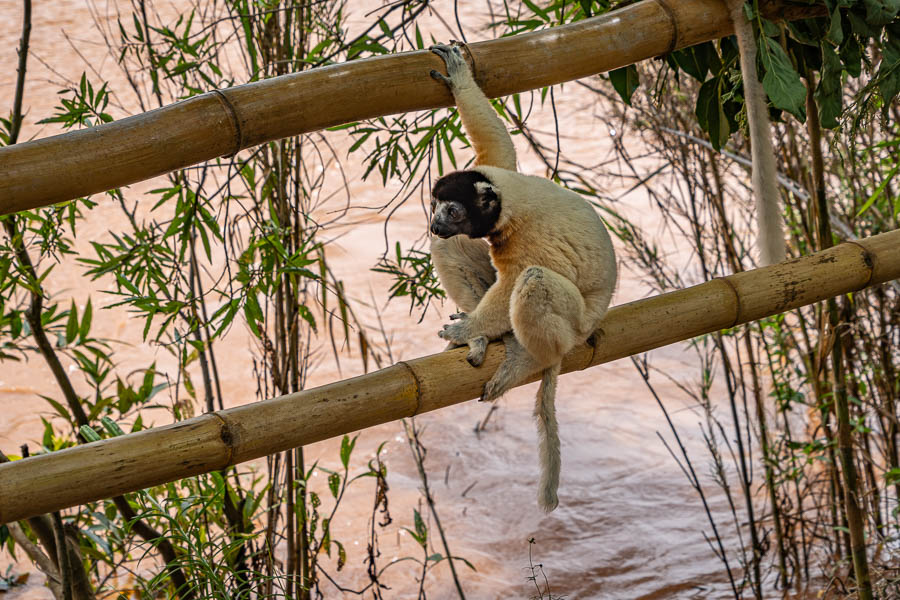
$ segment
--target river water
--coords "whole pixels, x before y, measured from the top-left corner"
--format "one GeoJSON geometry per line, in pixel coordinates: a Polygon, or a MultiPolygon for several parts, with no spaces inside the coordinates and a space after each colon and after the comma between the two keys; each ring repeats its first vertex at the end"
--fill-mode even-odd
{"type": "MultiPolygon", "coordinates": [[[[628,359],[560,378],[557,404],[562,438],[563,470],[559,509],[547,516],[536,508],[536,437],[531,412],[536,383],[515,390],[502,399],[485,432],[473,432],[490,407],[473,401],[418,418],[428,452],[426,466],[452,552],[476,565],[477,573],[459,566],[468,598],[533,598],[536,589],[529,581],[529,539],[533,539],[533,562],[541,564],[554,598],[729,598],[727,575],[703,537],[710,529],[698,498],[656,434],[669,436],[665,418],[628,359]]],[[[100,72],[124,92],[123,80],[97,34],[85,0],[37,1],[34,6],[30,69],[25,101],[28,115],[21,140],[52,135],[57,129],[34,122],[51,114],[61,81],[77,79],[83,70],[100,72]]],[[[375,297],[397,361],[439,351],[444,344],[434,335],[453,308],[449,304],[429,310],[423,321],[401,300],[384,305],[390,280],[369,270],[384,250],[384,216],[361,210],[350,213],[356,225],[344,228],[328,248],[328,259],[358,305],[358,312],[369,326],[377,327],[376,313],[368,306],[375,297]]],[[[359,470],[385,440],[393,524],[379,535],[384,562],[416,551],[401,527],[412,527],[413,507],[423,511],[418,475],[399,422],[361,431],[353,465],[359,470]]],[[[55,394],[49,370],[34,356],[29,362],[0,364],[0,449],[15,455],[23,442],[37,448],[43,428],[39,416],[52,417],[40,394],[55,394]]],[[[609,154],[609,135],[594,117],[607,109],[569,85],[556,92],[564,153],[598,158],[609,154]]],[[[116,349],[124,373],[157,360],[159,369],[176,377],[169,354],[140,340],[141,323],[121,311],[95,311],[95,333],[131,342],[116,349]]],[[[255,401],[255,384],[250,361],[251,337],[237,325],[217,348],[227,407],[255,401]]],[[[350,493],[332,529],[349,549],[348,584],[364,584],[365,533],[371,510],[371,487],[364,483],[350,493]]],[[[0,1],[0,113],[11,109],[21,17],[19,2],[0,1]]],[[[654,382],[702,476],[708,471],[704,446],[697,429],[698,416],[686,408],[688,400],[670,380],[654,374],[654,382]]],[[[102,293],[108,283],[91,283],[77,264],[62,262],[51,276],[50,291],[84,303],[90,295],[96,308],[107,302],[102,293]]],[[[409,202],[392,216],[388,236],[406,247],[422,235],[427,221],[418,202],[409,202]]],[[[77,246],[83,248],[120,223],[121,211],[104,199],[78,229],[77,246]]],[[[697,372],[690,354],[677,346],[652,352],[652,363],[679,381],[690,382],[697,372]]],[[[361,182],[362,167],[347,161],[354,206],[378,206],[391,196],[378,181],[361,182]]],[[[323,345],[322,360],[310,377],[310,387],[360,373],[359,357],[344,355],[339,372],[323,345]]],[[[28,583],[4,594],[7,598],[51,598],[38,571],[20,556],[11,573],[31,573],[28,583]]],[[[414,597],[417,585],[409,562],[388,569],[389,598],[414,597]]],[[[429,573],[425,588],[431,598],[456,598],[445,563],[429,573]]],[[[650,293],[635,274],[623,269],[614,305],[634,300],[650,293]]],[[[626,195],[619,205],[653,231],[655,219],[644,196],[626,195]]],[[[333,468],[337,463],[338,440],[309,446],[306,457],[333,468]]],[[[711,496],[711,510],[720,523],[729,523],[726,502],[704,478],[711,496]]],[[[553,131],[548,109],[536,110],[531,122],[536,130],[553,131]]],[[[536,159],[519,145],[523,172],[544,173],[536,159]]],[[[124,93],[112,112],[118,117],[136,109],[124,93]]],[[[435,18],[432,33],[440,40],[452,36],[435,18]]],[[[724,526],[726,547],[735,546],[733,527],[724,526]]],[[[154,181],[132,186],[132,193],[151,190],[154,181]]],[[[162,425],[170,419],[159,411],[150,420],[162,425]]],[[[472,26],[476,40],[490,34],[472,26]]],[[[11,558],[0,555],[1,575],[11,558]]],[[[326,587],[327,597],[341,597],[340,592],[326,587]]],[[[113,9],[99,3],[101,15],[113,9]]]]}

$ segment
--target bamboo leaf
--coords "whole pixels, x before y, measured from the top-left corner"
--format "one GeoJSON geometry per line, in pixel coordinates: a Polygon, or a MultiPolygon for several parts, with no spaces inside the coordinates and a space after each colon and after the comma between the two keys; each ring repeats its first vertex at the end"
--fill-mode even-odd
{"type": "Polygon", "coordinates": [[[343,545],[339,541],[335,540],[333,541],[338,548],[338,552],[337,571],[341,571],[344,566],[346,565],[347,557],[346,551],[343,545]]]}
{"type": "Polygon", "coordinates": [[[860,216],[868,210],[878,199],[882,194],[886,188],[896,175],[900,166],[899,164],[893,168],[887,175],[881,183],[865,202],[858,212],[856,216],[860,216]]]}
{"type": "Polygon", "coordinates": [[[55,400],[47,396],[40,396],[51,405],[54,409],[66,422],[72,422],[71,416],[69,412],[62,404],[55,400]]]}
{"type": "Polygon", "coordinates": [[[73,300],[72,300],[65,331],[65,340],[66,344],[70,344],[75,340],[78,333],[78,318],[77,309],[73,300]]]}
{"type": "Polygon", "coordinates": [[[342,439],[340,453],[340,459],[345,469],[347,469],[349,465],[349,460],[356,442],[357,438],[355,435],[352,439],[346,435],[342,439]]]}
{"type": "Polygon", "coordinates": [[[92,306],[91,299],[89,298],[86,305],[79,330],[79,343],[84,343],[89,334],[92,321],[92,306]]]}
{"type": "Polygon", "coordinates": [[[525,5],[535,14],[539,16],[544,22],[549,22],[549,17],[546,11],[545,11],[536,4],[530,0],[522,0],[525,5]]]}

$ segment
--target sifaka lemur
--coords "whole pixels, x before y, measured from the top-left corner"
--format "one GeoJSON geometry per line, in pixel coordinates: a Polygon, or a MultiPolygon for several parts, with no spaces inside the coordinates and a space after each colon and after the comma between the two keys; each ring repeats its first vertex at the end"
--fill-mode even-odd
{"type": "Polygon", "coordinates": [[[607,311],[616,282],[616,261],[610,237],[595,210],[585,199],[547,179],[517,173],[515,149],[506,128],[475,81],[458,45],[436,45],[430,49],[445,61],[447,76],[432,70],[430,76],[444,82],[453,93],[461,120],[476,153],[475,168],[446,174],[435,183],[432,193],[432,259],[443,287],[462,312],[451,316],[452,321],[438,334],[450,343],[469,346],[468,361],[474,366],[481,366],[488,341],[504,338],[506,357],[483,389],[482,400],[493,400],[535,373],[542,373],[534,411],[538,427],[541,476],[538,502],[546,512],[556,508],[560,466],[560,447],[554,403],[556,384],[563,356],[577,344],[587,340],[607,311]]]}

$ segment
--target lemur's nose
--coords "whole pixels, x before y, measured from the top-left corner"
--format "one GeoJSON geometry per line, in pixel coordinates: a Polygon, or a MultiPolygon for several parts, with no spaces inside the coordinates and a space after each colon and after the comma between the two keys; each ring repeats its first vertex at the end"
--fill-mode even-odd
{"type": "Polygon", "coordinates": [[[441,228],[438,222],[432,222],[430,229],[432,233],[436,235],[440,235],[441,233],[441,228]]]}

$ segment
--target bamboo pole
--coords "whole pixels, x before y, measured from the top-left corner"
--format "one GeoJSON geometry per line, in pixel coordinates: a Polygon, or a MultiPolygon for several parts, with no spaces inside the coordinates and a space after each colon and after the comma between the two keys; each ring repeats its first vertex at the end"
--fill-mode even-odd
{"type": "MultiPolygon", "coordinates": [[[[444,68],[439,58],[426,51],[416,51],[334,65],[206,93],[168,106],[91,128],[0,148],[0,215],[35,208],[119,187],[270,141],[353,121],[397,113],[450,106],[453,100],[446,86],[429,78],[429,70],[444,68]]],[[[488,96],[497,97],[589,76],[730,34],[732,30],[724,4],[719,0],[643,0],[601,16],[547,30],[476,43],[469,46],[477,79],[488,96]]],[[[793,6],[772,0],[763,4],[764,12],[778,19],[794,19],[821,14],[822,6],[793,6]]]]}
{"type": "MultiPolygon", "coordinates": [[[[383,370],[265,401],[207,414],[189,420],[0,465],[0,524],[5,523],[191,476],[398,419],[442,408],[478,397],[483,386],[503,358],[501,344],[491,344],[484,366],[475,369],[466,362],[464,348],[399,363],[383,370]]],[[[717,279],[696,286],[612,308],[591,343],[580,345],[566,357],[562,372],[579,370],[864,288],[900,278],[900,230],[846,243],[802,258],[717,279]]]]}

